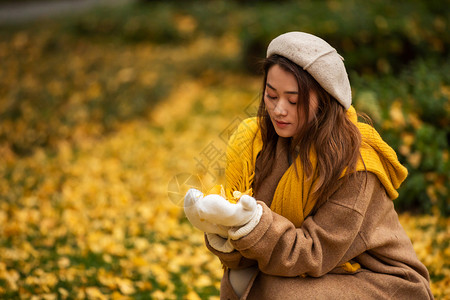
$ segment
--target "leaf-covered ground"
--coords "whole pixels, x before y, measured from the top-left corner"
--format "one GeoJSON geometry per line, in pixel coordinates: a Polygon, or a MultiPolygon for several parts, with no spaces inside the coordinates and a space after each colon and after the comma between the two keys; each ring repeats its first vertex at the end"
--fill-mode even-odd
{"type": "MultiPolygon", "coordinates": [[[[189,186],[208,188],[223,177],[225,141],[238,121],[253,113],[260,83],[259,78],[227,71],[225,67],[210,66],[204,57],[214,57],[225,62],[233,59],[239,49],[232,36],[221,38],[200,38],[184,45],[112,44],[108,47],[101,43],[61,36],[56,39],[49,31],[32,32],[23,30],[13,34],[3,34],[0,43],[0,139],[0,298],[49,299],[217,299],[222,270],[220,263],[203,245],[203,235],[187,222],[181,206],[182,196],[189,186]]],[[[410,237],[420,259],[429,269],[432,279],[432,290],[437,299],[450,298],[450,220],[437,216],[401,214],[400,219],[410,237]]]]}

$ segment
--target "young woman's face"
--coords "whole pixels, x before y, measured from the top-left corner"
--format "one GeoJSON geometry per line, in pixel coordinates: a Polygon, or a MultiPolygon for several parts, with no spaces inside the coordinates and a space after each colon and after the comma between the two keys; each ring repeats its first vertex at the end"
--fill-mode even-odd
{"type": "MultiPolygon", "coordinates": [[[[284,70],[278,65],[274,65],[268,70],[264,98],[265,106],[269,114],[271,120],[276,132],[279,136],[288,138],[294,136],[304,124],[305,120],[299,116],[297,107],[298,97],[298,85],[295,76],[291,73],[284,70]]],[[[309,121],[313,119],[317,111],[318,105],[318,101],[315,93],[310,93],[309,121]]]]}

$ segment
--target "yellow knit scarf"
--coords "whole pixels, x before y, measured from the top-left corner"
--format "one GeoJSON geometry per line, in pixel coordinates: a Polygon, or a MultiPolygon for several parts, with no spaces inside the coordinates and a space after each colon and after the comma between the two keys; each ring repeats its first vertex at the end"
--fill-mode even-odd
{"type": "MultiPolygon", "coordinates": [[[[256,118],[250,118],[243,121],[230,139],[227,151],[226,186],[226,194],[228,199],[236,199],[236,191],[252,194],[251,188],[255,175],[255,168],[256,158],[262,147],[262,141],[256,118]]],[[[362,158],[357,165],[357,171],[366,170],[375,174],[383,185],[391,199],[398,198],[397,190],[407,175],[407,169],[401,165],[394,150],[384,142],[376,130],[368,124],[357,122],[357,116],[354,108],[350,107],[346,115],[358,126],[362,136],[361,154],[362,158]]],[[[295,161],[300,180],[297,178],[294,163],[289,167],[279,182],[270,208],[275,212],[289,219],[296,227],[300,227],[306,217],[314,207],[317,200],[310,195],[318,176],[313,176],[309,179],[302,173],[303,169],[299,157],[295,161]]],[[[313,174],[316,174],[317,161],[313,151],[311,151],[311,161],[313,168],[313,174]]]]}

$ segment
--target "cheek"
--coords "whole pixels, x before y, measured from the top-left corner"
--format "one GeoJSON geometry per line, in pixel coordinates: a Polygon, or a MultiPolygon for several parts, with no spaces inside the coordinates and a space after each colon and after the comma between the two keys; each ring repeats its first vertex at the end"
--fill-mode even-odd
{"type": "Polygon", "coordinates": [[[295,120],[298,124],[299,120],[299,117],[298,108],[299,107],[295,106],[290,109],[289,113],[292,117],[294,121],[295,120]]]}
{"type": "Polygon", "coordinates": [[[270,101],[268,101],[265,97],[264,100],[265,107],[268,112],[272,110],[272,106],[270,101]]]}

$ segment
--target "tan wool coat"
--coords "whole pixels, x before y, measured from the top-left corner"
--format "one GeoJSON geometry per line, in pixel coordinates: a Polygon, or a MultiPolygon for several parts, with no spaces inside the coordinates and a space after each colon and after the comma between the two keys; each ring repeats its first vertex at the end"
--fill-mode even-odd
{"type": "MultiPolygon", "coordinates": [[[[258,271],[250,281],[241,299],[433,299],[429,284],[429,274],[424,265],[418,260],[410,240],[400,224],[392,201],[387,195],[383,186],[373,173],[359,172],[345,181],[338,182],[334,193],[314,214],[307,217],[300,228],[296,228],[291,221],[270,210],[271,199],[279,180],[289,165],[286,142],[280,139],[277,145],[276,166],[271,174],[263,183],[263,188],[255,193],[255,197],[263,208],[263,214],[257,226],[247,235],[232,243],[236,250],[230,253],[223,253],[212,248],[206,238],[206,245],[221,261],[226,268],[221,283],[221,299],[239,299],[230,284],[229,277],[229,269],[242,269],[257,265],[258,271]],[[347,272],[338,266],[346,262],[359,263],[362,268],[353,272],[347,272]]],[[[258,159],[256,169],[256,177],[258,173],[258,159]]]]}

